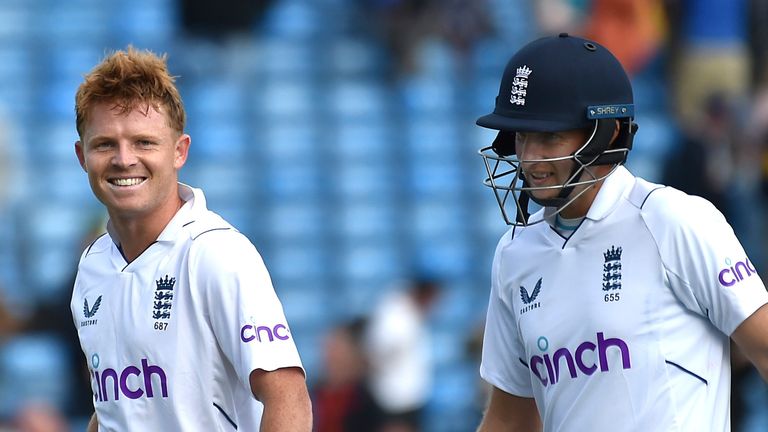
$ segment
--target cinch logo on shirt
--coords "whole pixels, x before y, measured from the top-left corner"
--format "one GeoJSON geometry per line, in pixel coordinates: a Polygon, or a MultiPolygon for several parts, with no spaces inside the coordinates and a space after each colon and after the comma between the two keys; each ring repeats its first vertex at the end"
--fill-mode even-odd
{"type": "MultiPolygon", "coordinates": [[[[579,372],[588,375],[594,374],[599,368],[600,372],[609,372],[609,366],[607,356],[608,349],[612,347],[620,351],[623,369],[631,368],[630,353],[627,343],[620,338],[604,338],[603,332],[597,332],[597,344],[590,341],[586,341],[580,344],[573,353],[567,348],[558,348],[551,357],[546,353],[541,356],[535,355],[531,357],[529,367],[532,372],[545,387],[551,384],[555,384],[559,381],[563,360],[571,378],[577,378],[579,372]],[[594,354],[588,357],[592,360],[585,359],[585,354],[588,350],[594,354]],[[593,358],[596,351],[597,359],[593,358]]],[[[543,336],[538,339],[538,348],[542,351],[547,351],[549,347],[549,341],[543,336]]]]}
{"type": "Polygon", "coordinates": [[[255,327],[250,324],[246,324],[241,328],[240,333],[241,340],[247,343],[257,339],[258,343],[263,341],[263,337],[265,334],[269,342],[272,342],[276,338],[280,340],[287,340],[290,338],[289,331],[286,325],[282,324],[278,324],[273,327],[265,326],[261,326],[255,327]]]}
{"type": "MultiPolygon", "coordinates": [[[[120,399],[120,394],[130,399],[138,399],[145,395],[148,399],[155,397],[152,376],[158,377],[163,399],[168,397],[167,377],[162,367],[149,364],[147,359],[141,359],[141,370],[137,366],[129,365],[120,372],[108,367],[102,371],[92,370],[92,377],[95,384],[95,401],[104,402],[112,400],[116,401],[120,399]],[[132,375],[137,379],[132,380],[134,388],[128,380],[132,375]],[[137,378],[143,377],[143,382],[137,378]]],[[[94,367],[98,367],[98,356],[94,354],[93,359],[94,367]]]]}
{"type": "Polygon", "coordinates": [[[754,268],[747,257],[744,261],[737,261],[735,265],[731,267],[731,261],[728,257],[725,262],[728,267],[720,271],[718,275],[718,279],[721,285],[728,287],[732,286],[747,277],[749,277],[757,271],[754,268]]]}

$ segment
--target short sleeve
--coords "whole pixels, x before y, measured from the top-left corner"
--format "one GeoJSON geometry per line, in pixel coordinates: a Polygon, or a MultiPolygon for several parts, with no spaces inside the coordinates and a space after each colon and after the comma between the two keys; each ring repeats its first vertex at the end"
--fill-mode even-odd
{"type": "Polygon", "coordinates": [[[231,363],[246,388],[250,389],[250,373],[256,369],[271,371],[286,367],[302,367],[298,352],[281,304],[275,292],[266,267],[254,246],[243,236],[234,230],[203,235],[195,241],[190,259],[190,270],[206,303],[203,308],[219,346],[231,363]]]}
{"type": "Polygon", "coordinates": [[[698,197],[689,196],[667,187],[660,196],[649,201],[649,208],[642,213],[657,243],[670,287],[681,302],[689,309],[706,317],[723,333],[730,336],[737,327],[768,300],[764,284],[732,229],[723,216],[711,203],[698,197]]]}
{"type": "Polygon", "coordinates": [[[533,391],[526,353],[520,337],[516,317],[511,306],[511,299],[504,295],[505,291],[501,283],[501,273],[503,269],[503,254],[504,246],[507,242],[507,235],[505,235],[496,250],[492,266],[491,285],[491,290],[485,326],[480,373],[482,378],[494,386],[508,393],[522,397],[533,397],[533,391]]]}

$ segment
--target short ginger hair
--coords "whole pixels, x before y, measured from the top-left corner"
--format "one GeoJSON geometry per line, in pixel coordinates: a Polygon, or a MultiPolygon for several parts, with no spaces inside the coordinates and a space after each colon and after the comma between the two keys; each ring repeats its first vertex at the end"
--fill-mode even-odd
{"type": "Polygon", "coordinates": [[[136,109],[144,110],[165,108],[169,126],[180,134],[184,131],[186,116],[182,100],[175,84],[175,77],[170,75],[166,62],[167,55],[159,56],[148,50],[138,50],[130,46],[125,50],[118,50],[107,55],[105,59],[84,76],[84,80],[78,88],[75,98],[76,125],[79,136],[83,136],[84,128],[90,118],[90,110],[95,104],[103,102],[114,103],[114,108],[123,113],[128,113],[136,109]]]}

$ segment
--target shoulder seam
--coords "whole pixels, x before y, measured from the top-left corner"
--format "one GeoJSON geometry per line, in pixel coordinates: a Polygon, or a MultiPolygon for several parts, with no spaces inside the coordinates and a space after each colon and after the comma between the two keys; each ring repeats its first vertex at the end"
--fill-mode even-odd
{"type": "Polygon", "coordinates": [[[218,228],[213,228],[199,233],[193,237],[192,238],[193,242],[195,240],[204,234],[215,231],[224,231],[233,229],[230,227],[220,227],[218,228]]]}
{"type": "Polygon", "coordinates": [[[107,234],[106,232],[105,232],[92,241],[89,245],[86,250],[85,256],[89,256],[87,255],[89,254],[91,249],[96,242],[107,234]]]}
{"type": "Polygon", "coordinates": [[[642,210],[646,202],[652,193],[658,190],[665,188],[667,186],[658,186],[650,191],[643,200],[640,206],[641,211],[642,210]]]}

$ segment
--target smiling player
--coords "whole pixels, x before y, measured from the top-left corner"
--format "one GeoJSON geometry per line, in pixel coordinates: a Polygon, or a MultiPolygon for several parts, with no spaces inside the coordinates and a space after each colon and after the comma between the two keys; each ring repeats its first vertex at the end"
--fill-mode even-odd
{"type": "Polygon", "coordinates": [[[108,230],[82,253],[70,306],[82,348],[88,362],[94,396],[95,414],[88,431],[219,431],[256,430],[261,400],[263,404],[262,431],[310,431],[311,409],[301,362],[280,304],[260,256],[248,239],[207,207],[203,191],[178,182],[178,173],[186,161],[191,139],[184,131],[185,119],[184,106],[163,58],[131,48],[111,54],[86,75],[76,94],[77,129],[80,137],[74,148],[95,196],[105,205],[109,215],[108,230]]]}
{"type": "Polygon", "coordinates": [[[492,145],[481,150],[488,172],[485,184],[493,188],[506,222],[513,226],[500,240],[493,259],[491,291],[482,355],[481,376],[494,387],[479,431],[657,431],[730,432],[730,336],[764,376],[768,378],[768,296],[763,283],[723,216],[707,201],[633,176],[624,166],[636,130],[632,90],[626,74],[614,56],[597,43],[564,34],[530,42],[511,58],[502,78],[494,112],[478,119],[478,125],[500,131],[492,145]],[[544,207],[533,215],[528,215],[528,199],[544,207]]]}

